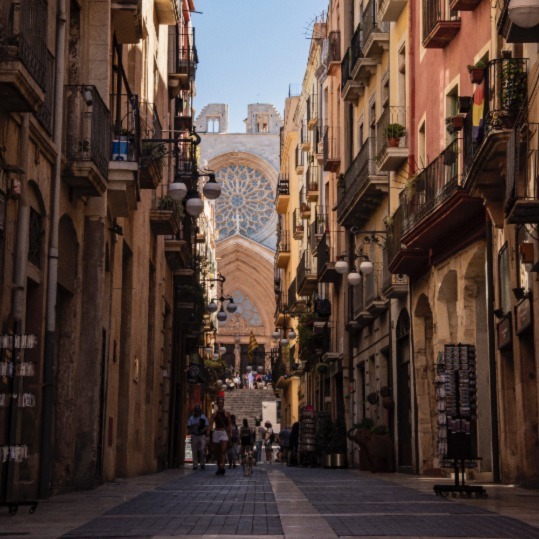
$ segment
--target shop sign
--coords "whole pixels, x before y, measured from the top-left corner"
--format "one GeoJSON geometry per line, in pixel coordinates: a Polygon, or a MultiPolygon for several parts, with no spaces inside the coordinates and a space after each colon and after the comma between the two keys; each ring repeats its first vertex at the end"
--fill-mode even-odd
{"type": "Polygon", "coordinates": [[[510,316],[507,316],[497,324],[497,331],[498,349],[502,349],[506,348],[511,345],[512,341],[512,334],[511,321],[510,316]]]}
{"type": "Polygon", "coordinates": [[[201,370],[200,371],[200,366],[196,364],[190,364],[188,370],[188,383],[195,384],[199,382],[199,378],[201,370]]]}
{"type": "Polygon", "coordinates": [[[524,298],[515,308],[515,330],[517,335],[521,334],[532,326],[532,318],[531,303],[529,298],[524,298]]]}

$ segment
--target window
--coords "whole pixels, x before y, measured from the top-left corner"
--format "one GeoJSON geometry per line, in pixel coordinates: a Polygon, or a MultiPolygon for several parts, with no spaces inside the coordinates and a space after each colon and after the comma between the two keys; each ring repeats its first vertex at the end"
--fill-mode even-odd
{"type": "Polygon", "coordinates": [[[427,167],[426,143],[426,123],[424,120],[419,127],[418,136],[418,167],[421,169],[427,167]]]}
{"type": "Polygon", "coordinates": [[[29,238],[28,261],[38,268],[41,268],[42,250],[44,232],[41,215],[33,208],[30,208],[29,238]]]}

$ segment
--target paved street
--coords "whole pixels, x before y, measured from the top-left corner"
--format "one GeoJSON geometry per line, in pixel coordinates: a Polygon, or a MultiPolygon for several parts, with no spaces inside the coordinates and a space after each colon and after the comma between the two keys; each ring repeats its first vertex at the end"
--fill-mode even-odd
{"type": "Polygon", "coordinates": [[[57,496],[40,504],[35,514],[30,516],[22,506],[17,515],[10,517],[4,507],[0,516],[0,537],[163,537],[170,536],[196,538],[225,537],[330,539],[338,537],[426,537],[539,538],[538,517],[539,492],[501,486],[486,486],[489,493],[488,499],[443,499],[432,494],[432,484],[441,481],[397,474],[382,476],[351,470],[337,470],[290,468],[277,464],[256,467],[252,477],[244,477],[240,468],[228,471],[224,477],[216,477],[211,466],[204,472],[178,470],[106,484],[93,491],[57,496]]]}

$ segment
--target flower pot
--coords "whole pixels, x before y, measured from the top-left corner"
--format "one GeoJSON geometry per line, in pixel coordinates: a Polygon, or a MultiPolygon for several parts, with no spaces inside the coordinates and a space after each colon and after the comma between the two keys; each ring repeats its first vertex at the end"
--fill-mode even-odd
{"type": "Polygon", "coordinates": [[[382,407],[388,410],[392,409],[394,406],[394,401],[392,397],[388,396],[382,398],[382,407]]]}
{"type": "Polygon", "coordinates": [[[451,120],[451,124],[455,131],[459,131],[463,129],[464,123],[464,117],[460,116],[453,116],[451,120]]]}
{"type": "Polygon", "coordinates": [[[127,161],[128,155],[129,145],[129,141],[128,136],[118,135],[114,137],[112,148],[112,161],[127,161]]]}
{"type": "Polygon", "coordinates": [[[346,453],[335,453],[331,454],[331,467],[334,468],[345,468],[347,467],[346,460],[346,453]]]}
{"type": "Polygon", "coordinates": [[[482,83],[484,78],[485,68],[479,68],[476,67],[469,69],[470,79],[473,85],[474,84],[480,84],[482,83]]]}
{"type": "Polygon", "coordinates": [[[400,138],[393,138],[393,137],[387,139],[388,145],[390,147],[398,147],[400,142],[400,138]]]}

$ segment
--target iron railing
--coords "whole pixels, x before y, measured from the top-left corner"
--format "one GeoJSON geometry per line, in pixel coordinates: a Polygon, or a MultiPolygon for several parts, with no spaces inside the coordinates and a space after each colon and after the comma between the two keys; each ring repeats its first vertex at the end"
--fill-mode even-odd
{"type": "Polygon", "coordinates": [[[323,147],[324,151],[323,158],[324,167],[327,165],[328,161],[340,160],[340,148],[338,132],[338,127],[331,127],[327,126],[324,132],[323,141],[323,147]]]}
{"type": "Polygon", "coordinates": [[[310,144],[309,137],[309,133],[308,126],[306,121],[301,122],[300,133],[300,143],[301,145],[306,144],[310,144]]]}
{"type": "Polygon", "coordinates": [[[327,263],[331,261],[331,256],[330,249],[329,245],[327,241],[327,234],[328,233],[324,232],[318,244],[317,249],[317,273],[319,278],[327,263]]]}
{"type": "Polygon", "coordinates": [[[277,235],[277,251],[280,253],[290,252],[290,230],[280,230],[277,235]]]}
{"type": "Polygon", "coordinates": [[[434,29],[438,23],[445,21],[458,20],[458,12],[450,9],[449,4],[449,0],[423,0],[423,34],[422,39],[425,40],[434,29]]]}
{"type": "Polygon", "coordinates": [[[328,50],[327,63],[328,65],[333,62],[341,62],[341,46],[340,31],[330,31],[328,38],[328,50]]]}
{"type": "Polygon", "coordinates": [[[110,114],[96,87],[89,85],[66,85],[65,89],[64,110],[64,123],[63,150],[67,161],[92,161],[106,179],[108,173],[108,164],[111,153],[110,120],[110,114]]]}
{"type": "Polygon", "coordinates": [[[296,168],[300,167],[304,167],[305,159],[303,150],[302,150],[300,145],[298,144],[296,148],[295,164],[296,168]]]}
{"type": "Polygon", "coordinates": [[[340,220],[349,206],[353,203],[357,195],[368,182],[370,176],[377,174],[376,163],[374,157],[375,138],[369,137],[365,142],[352,163],[344,175],[344,181],[339,187],[338,192],[337,215],[338,219],[340,220]]]}
{"type": "Polygon", "coordinates": [[[373,262],[374,268],[370,274],[366,275],[364,279],[365,283],[365,303],[367,306],[380,297],[380,287],[382,280],[382,262],[373,262]]]}
{"type": "Polygon", "coordinates": [[[112,145],[112,160],[116,160],[137,161],[141,154],[141,126],[139,100],[137,95],[131,94],[114,94],[110,96],[111,109],[112,133],[113,140],[112,145]]]}
{"type": "Polygon", "coordinates": [[[402,247],[402,243],[401,239],[404,231],[404,209],[400,204],[389,220],[387,228],[387,234],[386,245],[388,264],[398,255],[402,247]]]}
{"type": "Polygon", "coordinates": [[[292,220],[293,232],[294,236],[302,235],[304,232],[304,225],[303,220],[300,213],[300,208],[295,208],[292,215],[292,220]]]}
{"type": "Polygon", "coordinates": [[[406,123],[406,107],[395,106],[391,106],[385,108],[376,126],[377,138],[377,162],[380,163],[388,147],[388,134],[390,135],[398,130],[400,125],[404,130],[404,135],[398,139],[398,147],[405,148],[408,146],[406,123]],[[388,131],[388,126],[393,125],[393,129],[388,131]]]}
{"type": "Polygon", "coordinates": [[[455,192],[460,187],[459,168],[459,139],[455,139],[435,160],[412,180],[409,187],[400,192],[400,202],[404,209],[404,233],[409,231],[455,192]]]}
{"type": "Polygon", "coordinates": [[[307,191],[318,191],[320,183],[320,167],[311,162],[307,171],[307,191]]]}
{"type": "Polygon", "coordinates": [[[363,45],[363,32],[361,24],[358,24],[354,33],[352,37],[350,48],[351,60],[351,69],[353,70],[358,59],[363,57],[362,49],[363,45]]]}
{"type": "Polygon", "coordinates": [[[372,33],[378,32],[387,33],[389,30],[389,23],[387,22],[378,21],[377,8],[377,0],[370,0],[363,12],[362,20],[363,36],[363,43],[367,42],[372,33]]]}
{"type": "Polygon", "coordinates": [[[356,286],[349,285],[348,290],[348,311],[349,315],[348,319],[353,320],[358,317],[359,313],[364,312],[364,284],[363,280],[356,286]]]}
{"type": "Polygon", "coordinates": [[[307,121],[311,123],[319,119],[319,110],[318,97],[317,93],[313,93],[308,96],[307,101],[307,121]]]}
{"type": "Polygon", "coordinates": [[[295,277],[291,282],[289,286],[287,294],[288,302],[288,307],[290,308],[296,303],[298,299],[297,292],[297,282],[295,277]]]}
{"type": "Polygon", "coordinates": [[[8,0],[0,0],[0,60],[7,60],[18,59],[23,63],[30,74],[42,89],[46,91],[48,71],[50,66],[46,41],[47,33],[48,6],[46,0],[21,0],[15,3],[8,0]]]}
{"type": "Polygon", "coordinates": [[[344,93],[345,87],[347,83],[352,77],[352,67],[351,52],[349,47],[344,54],[341,64],[341,95],[345,94],[344,93]]]}
{"type": "Polygon", "coordinates": [[[297,269],[297,278],[298,288],[301,289],[308,277],[314,275],[314,263],[312,253],[310,249],[305,249],[302,253],[297,269]]]}
{"type": "Polygon", "coordinates": [[[156,108],[154,104],[143,101],[140,104],[140,112],[141,136],[145,139],[151,139],[149,138],[159,139],[163,138],[162,125],[156,108]]]}
{"type": "Polygon", "coordinates": [[[55,57],[47,50],[46,54],[47,58],[46,67],[45,95],[45,99],[42,106],[35,114],[36,118],[47,132],[51,136],[53,132],[54,93],[55,75],[55,57]]]}
{"type": "Polygon", "coordinates": [[[282,174],[280,174],[278,180],[277,188],[277,192],[278,196],[280,195],[284,195],[288,196],[290,194],[289,187],[289,179],[288,175],[282,174]]]}
{"type": "MultiPolygon", "coordinates": [[[[507,214],[512,209],[517,201],[524,201],[539,200],[539,123],[517,123],[511,133],[507,147],[506,176],[505,209],[507,214]]],[[[527,211],[534,211],[536,216],[528,215],[524,217],[524,222],[534,223],[538,222],[539,216],[536,212],[538,203],[527,211]]]]}

